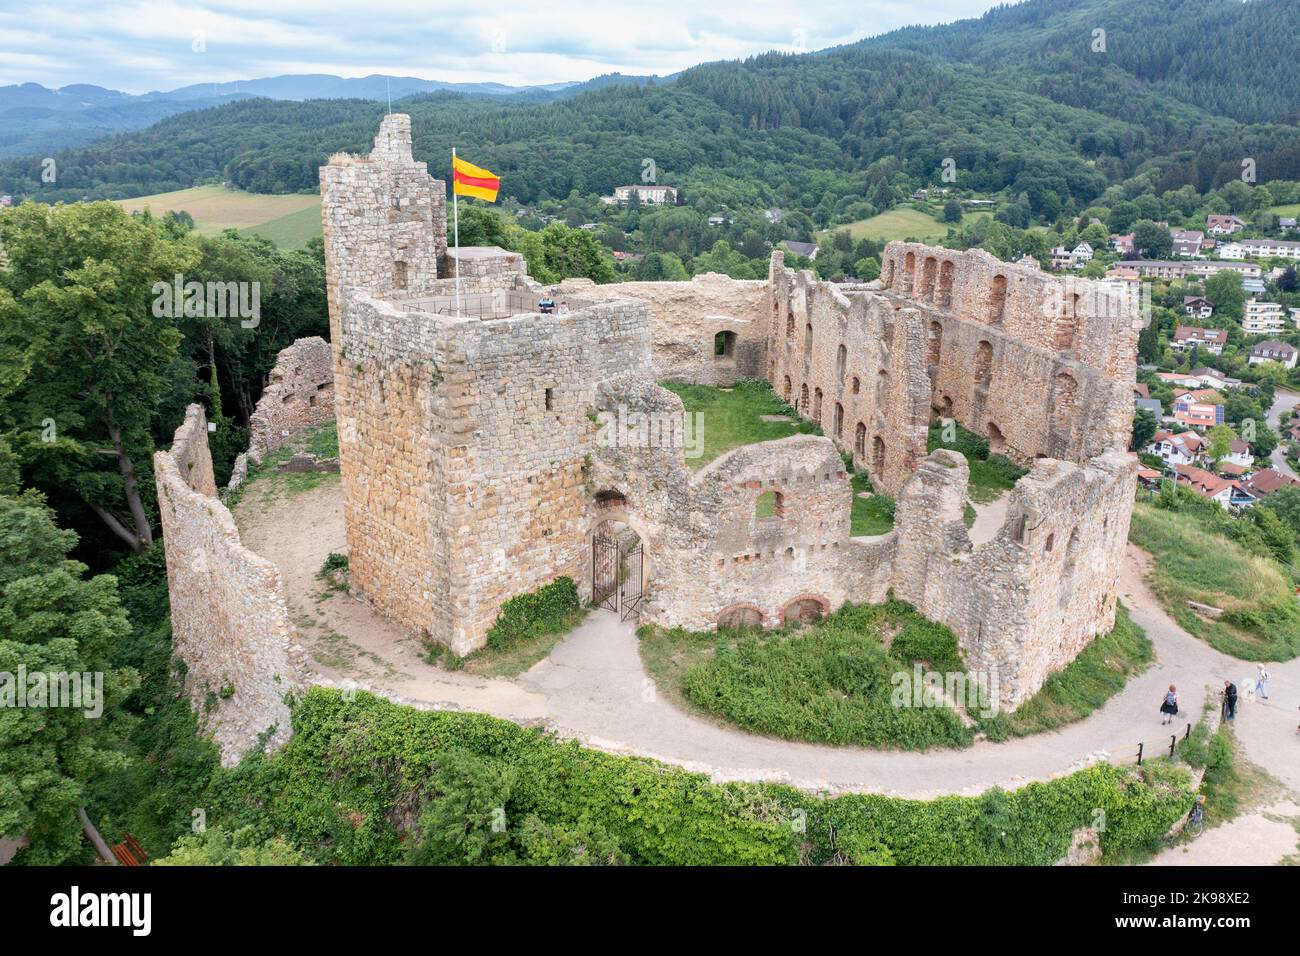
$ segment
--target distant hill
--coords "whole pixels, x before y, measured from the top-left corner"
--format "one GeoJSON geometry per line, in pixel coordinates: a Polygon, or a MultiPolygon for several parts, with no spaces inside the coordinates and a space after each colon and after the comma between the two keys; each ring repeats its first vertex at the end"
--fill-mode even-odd
{"type": "Polygon", "coordinates": [[[340,99],[393,100],[440,91],[489,96],[514,96],[539,101],[588,88],[647,83],[661,78],[609,74],[588,81],[517,87],[494,83],[453,83],[414,77],[375,75],[351,79],[327,74],[299,74],[213,84],[195,84],[168,91],[130,94],[89,84],[75,84],[52,90],[34,82],[0,87],[0,158],[52,153],[94,141],[109,134],[147,128],[162,119],[180,113],[259,97],[279,100],[340,99]]]}
{"type": "MultiPolygon", "coordinates": [[[[406,97],[401,108],[413,115],[415,155],[444,177],[451,145],[501,175],[503,195],[525,202],[607,191],[638,176],[647,157],[692,206],[749,210],[775,207],[804,214],[801,230],[858,221],[892,207],[919,185],[937,184],[941,165],[952,159],[960,188],[1025,198],[1034,217],[1050,219],[1086,207],[1110,185],[1143,173],[1158,192],[1190,183],[1203,192],[1240,174],[1242,156],[1256,160],[1259,180],[1300,179],[1300,130],[1293,115],[1300,78],[1280,64],[1300,63],[1300,3],[1288,0],[1031,0],[948,26],[906,30],[814,54],[771,54],[695,67],[666,80],[614,76],[563,89],[499,95],[441,91],[406,97]],[[1200,60],[1214,59],[1220,49],[1236,51],[1222,63],[1189,65],[1188,38],[1194,38],[1200,60]],[[1259,33],[1268,62],[1239,50],[1252,33],[1259,33]],[[1106,53],[1091,53],[1094,29],[1106,29],[1106,53]],[[1233,100],[1227,91],[1249,88],[1250,93],[1233,100]]],[[[40,184],[38,158],[0,162],[0,190],[45,199],[124,198],[224,180],[243,190],[273,193],[315,191],[319,167],[332,152],[367,150],[386,105],[372,99],[252,100],[168,117],[149,129],[112,137],[58,156],[59,183],[40,184]]]]}

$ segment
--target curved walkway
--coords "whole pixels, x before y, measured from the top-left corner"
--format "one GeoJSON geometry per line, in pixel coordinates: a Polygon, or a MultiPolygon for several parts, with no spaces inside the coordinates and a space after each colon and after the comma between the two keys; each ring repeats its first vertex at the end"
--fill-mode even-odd
{"type": "MultiPolygon", "coordinates": [[[[1130,546],[1121,575],[1122,598],[1155,645],[1156,663],[1092,716],[1057,731],[996,743],[983,741],[963,750],[883,751],[809,744],[762,737],[696,717],[663,700],[641,662],[633,628],[609,612],[594,611],[541,662],[515,680],[492,679],[443,670],[425,663],[420,645],[350,595],[338,594],[321,601],[314,575],[329,552],[345,550],[337,482],[312,491],[291,509],[240,507],[238,516],[245,543],[282,567],[290,604],[322,684],[351,681],[418,706],[470,709],[520,721],[544,721],[559,733],[600,749],[650,757],[709,774],[716,780],[776,780],[811,790],[863,791],[918,798],[957,793],[974,795],[995,785],[1007,788],[1067,773],[1099,758],[1127,762],[1142,739],[1148,754],[1157,754],[1200,713],[1207,684],[1218,688],[1227,677],[1243,688],[1255,665],[1228,658],[1182,631],[1162,610],[1144,582],[1145,554],[1130,546]],[[1162,727],[1157,708],[1169,683],[1178,684],[1183,712],[1171,728],[1162,727]]],[[[1248,757],[1300,792],[1300,736],[1295,730],[1300,714],[1300,661],[1270,666],[1273,678],[1271,701],[1243,701],[1236,727],[1248,757]]]]}

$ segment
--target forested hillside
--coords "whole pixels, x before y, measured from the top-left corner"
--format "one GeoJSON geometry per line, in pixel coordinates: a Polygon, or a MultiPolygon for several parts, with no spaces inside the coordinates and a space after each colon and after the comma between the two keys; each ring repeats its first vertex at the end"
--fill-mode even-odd
{"type": "MultiPolygon", "coordinates": [[[[1300,178],[1300,132],[1294,124],[1300,79],[1287,66],[1300,56],[1298,5],[1277,0],[1072,0],[1033,0],[975,20],[927,30],[909,29],[847,47],[805,55],[774,54],[689,69],[670,84],[598,87],[563,101],[542,103],[514,96],[489,100],[442,93],[406,102],[414,122],[416,155],[444,175],[452,144],[503,176],[503,193],[525,203],[605,192],[640,175],[643,158],[653,158],[660,181],[678,185],[689,204],[734,209],[776,206],[805,213],[820,228],[888,208],[914,187],[937,182],[944,158],[953,158],[962,188],[1026,196],[1033,215],[1045,220],[1086,207],[1108,186],[1155,165],[1162,190],[1190,184],[1202,192],[1238,176],[1243,155],[1256,159],[1258,181],[1300,178]],[[1107,30],[1107,53],[1090,53],[1094,23],[1107,30]]],[[[56,155],[58,182],[40,182],[40,157],[0,164],[0,191],[51,201],[141,195],[221,180],[257,192],[315,191],[318,168],[332,152],[365,150],[385,106],[369,100],[282,102],[251,100],[170,118],[150,128],[56,155]]]]}

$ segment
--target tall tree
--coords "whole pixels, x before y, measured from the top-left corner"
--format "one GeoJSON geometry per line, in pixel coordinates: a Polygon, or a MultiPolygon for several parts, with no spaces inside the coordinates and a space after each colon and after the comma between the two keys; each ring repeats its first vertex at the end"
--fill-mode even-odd
{"type": "Polygon", "coordinates": [[[147,471],[152,448],[151,425],[182,335],[170,313],[155,307],[155,283],[170,283],[198,261],[194,248],[168,237],[160,223],[131,220],[115,203],[100,203],[48,207],[27,203],[0,216],[0,242],[9,260],[0,275],[0,351],[8,370],[0,379],[0,422],[36,486],[54,492],[71,491],[121,541],[138,553],[153,543],[153,533],[141,479],[141,462],[147,471]]]}

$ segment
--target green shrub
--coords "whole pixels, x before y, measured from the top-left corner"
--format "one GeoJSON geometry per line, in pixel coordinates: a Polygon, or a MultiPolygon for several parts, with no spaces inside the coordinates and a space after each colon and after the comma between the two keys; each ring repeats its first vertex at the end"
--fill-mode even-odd
{"type": "Polygon", "coordinates": [[[570,629],[580,611],[580,602],[575,582],[569,576],[563,576],[535,591],[515,596],[504,603],[495,622],[488,632],[486,645],[495,650],[505,650],[529,639],[564,632],[570,629]]]}
{"type": "Polygon", "coordinates": [[[725,865],[847,862],[910,865],[1045,865],[1065,856],[1074,829],[1094,823],[1099,809],[1107,816],[1101,844],[1106,856],[1141,850],[1156,843],[1192,801],[1187,771],[1159,760],[1134,769],[1101,764],[1059,779],[974,797],[947,796],[925,801],[856,793],[829,799],[775,784],[713,784],[706,776],[644,759],[592,751],[484,714],[404,708],[362,692],[349,703],[336,691],[314,688],[294,707],[294,737],[274,756],[251,755],[237,768],[225,771],[204,805],[213,807],[211,823],[235,830],[251,826],[247,839],[264,843],[280,836],[315,862],[361,865],[390,864],[412,859],[536,863],[622,862],[655,865],[725,865]]]}

